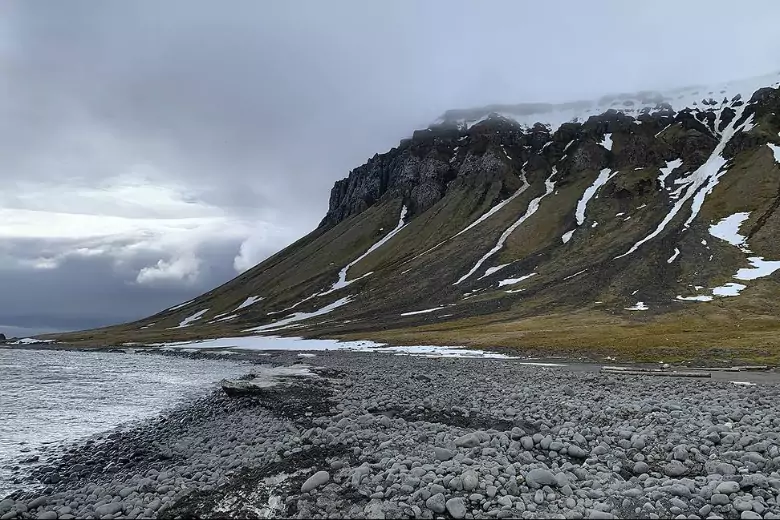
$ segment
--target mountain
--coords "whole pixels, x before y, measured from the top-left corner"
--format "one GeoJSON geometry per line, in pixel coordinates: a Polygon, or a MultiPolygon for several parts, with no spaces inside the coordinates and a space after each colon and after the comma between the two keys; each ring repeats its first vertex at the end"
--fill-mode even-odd
{"type": "Polygon", "coordinates": [[[259,334],[379,340],[402,344],[445,344],[520,348],[543,354],[628,354],[637,359],[776,360],[780,357],[780,126],[780,74],[715,86],[608,96],[590,103],[502,105],[450,111],[388,152],[375,155],[332,187],[328,211],[317,229],[235,279],[195,299],[134,323],[58,336],[61,341],[96,343],[145,342],[259,334]]]}

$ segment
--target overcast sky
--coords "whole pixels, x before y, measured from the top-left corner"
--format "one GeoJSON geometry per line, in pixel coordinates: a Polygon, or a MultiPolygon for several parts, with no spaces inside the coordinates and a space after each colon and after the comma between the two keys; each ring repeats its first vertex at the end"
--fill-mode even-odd
{"type": "Polygon", "coordinates": [[[139,318],[191,297],[229,279],[313,229],[325,213],[331,184],[377,152],[384,152],[447,110],[497,102],[564,101],[646,88],[662,88],[748,77],[778,70],[780,1],[551,1],[543,2],[446,0],[230,2],[179,0],[71,1],[5,1],[0,14],[0,332],[15,335],[90,327],[139,318]]]}

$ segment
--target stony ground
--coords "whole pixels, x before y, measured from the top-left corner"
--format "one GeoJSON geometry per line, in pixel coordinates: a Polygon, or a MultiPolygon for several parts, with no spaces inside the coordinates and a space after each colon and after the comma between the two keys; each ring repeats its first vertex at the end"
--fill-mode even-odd
{"type": "Polygon", "coordinates": [[[608,375],[524,366],[510,360],[434,359],[338,352],[305,359],[288,353],[262,359],[274,364],[305,361],[319,367],[318,376],[285,383],[252,398],[228,398],[219,392],[142,425],[97,436],[80,445],[67,447],[35,469],[33,478],[47,487],[36,492],[17,493],[0,502],[0,518],[120,518],[232,517],[363,518],[780,518],[780,384],[741,387],[726,382],[608,375]]]}

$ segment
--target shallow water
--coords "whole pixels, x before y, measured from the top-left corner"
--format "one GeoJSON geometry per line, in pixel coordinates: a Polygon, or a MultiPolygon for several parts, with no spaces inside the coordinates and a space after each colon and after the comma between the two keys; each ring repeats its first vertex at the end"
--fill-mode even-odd
{"type": "Polygon", "coordinates": [[[210,392],[221,378],[237,376],[247,372],[247,364],[213,360],[193,360],[156,355],[40,350],[0,349],[0,497],[18,488],[10,482],[10,466],[21,458],[44,453],[48,444],[76,440],[111,428],[125,422],[151,417],[185,399],[210,392]]]}

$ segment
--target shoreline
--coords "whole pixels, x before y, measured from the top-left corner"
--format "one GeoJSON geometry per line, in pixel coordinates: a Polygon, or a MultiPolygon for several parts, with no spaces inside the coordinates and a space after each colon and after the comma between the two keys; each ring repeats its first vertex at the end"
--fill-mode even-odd
{"type": "MultiPolygon", "coordinates": [[[[13,499],[0,501],[0,518],[159,518],[267,515],[280,517],[432,518],[445,515],[456,518],[623,517],[713,513],[732,519],[749,510],[767,519],[780,514],[780,385],[773,383],[744,387],[717,380],[688,380],[585,372],[563,367],[535,367],[500,359],[446,358],[363,355],[355,352],[331,351],[306,359],[289,350],[262,357],[249,350],[258,364],[285,365],[309,362],[316,377],[292,378],[253,397],[229,398],[219,390],[135,426],[106,432],[67,447],[35,473],[47,489],[12,494],[13,499]]],[[[209,352],[166,352],[162,355],[211,356],[209,352]]]]}
{"type": "MultiPolygon", "coordinates": [[[[564,363],[568,365],[605,365],[616,364],[640,368],[652,368],[664,363],[680,369],[697,370],[722,370],[726,368],[740,366],[750,366],[751,364],[725,360],[696,362],[692,360],[674,361],[636,359],[629,356],[617,356],[602,352],[594,352],[589,355],[561,355],[551,356],[547,351],[539,349],[508,347],[431,346],[435,348],[456,349],[462,352],[479,352],[502,355],[511,358],[542,363],[564,363]]],[[[104,345],[94,346],[79,344],[52,342],[32,343],[16,345],[0,343],[0,350],[26,349],[33,350],[68,350],[88,352],[114,352],[118,353],[139,352],[155,352],[160,353],[176,351],[185,356],[187,351],[197,351],[202,353],[195,357],[204,356],[208,353],[219,355],[208,359],[225,359],[225,353],[229,352],[238,359],[255,359],[259,356],[278,353],[293,352],[297,353],[314,352],[342,352],[351,350],[338,348],[317,350],[281,348],[255,349],[236,347],[197,347],[199,342],[207,340],[193,340],[186,342],[190,347],[180,342],[169,342],[165,344],[150,344],[104,345]]],[[[357,341],[374,342],[370,340],[345,340],[333,338],[280,337],[289,340],[299,339],[305,342],[330,341],[349,343],[357,341]]],[[[414,347],[404,343],[388,342],[377,348],[405,349],[414,347]]],[[[766,370],[780,373],[780,365],[763,365],[766,370]]],[[[272,340],[275,336],[259,337],[256,338],[272,340]]],[[[385,352],[378,350],[374,352],[393,354],[397,352],[385,352]]],[[[413,351],[397,353],[413,355],[413,351]]]]}

